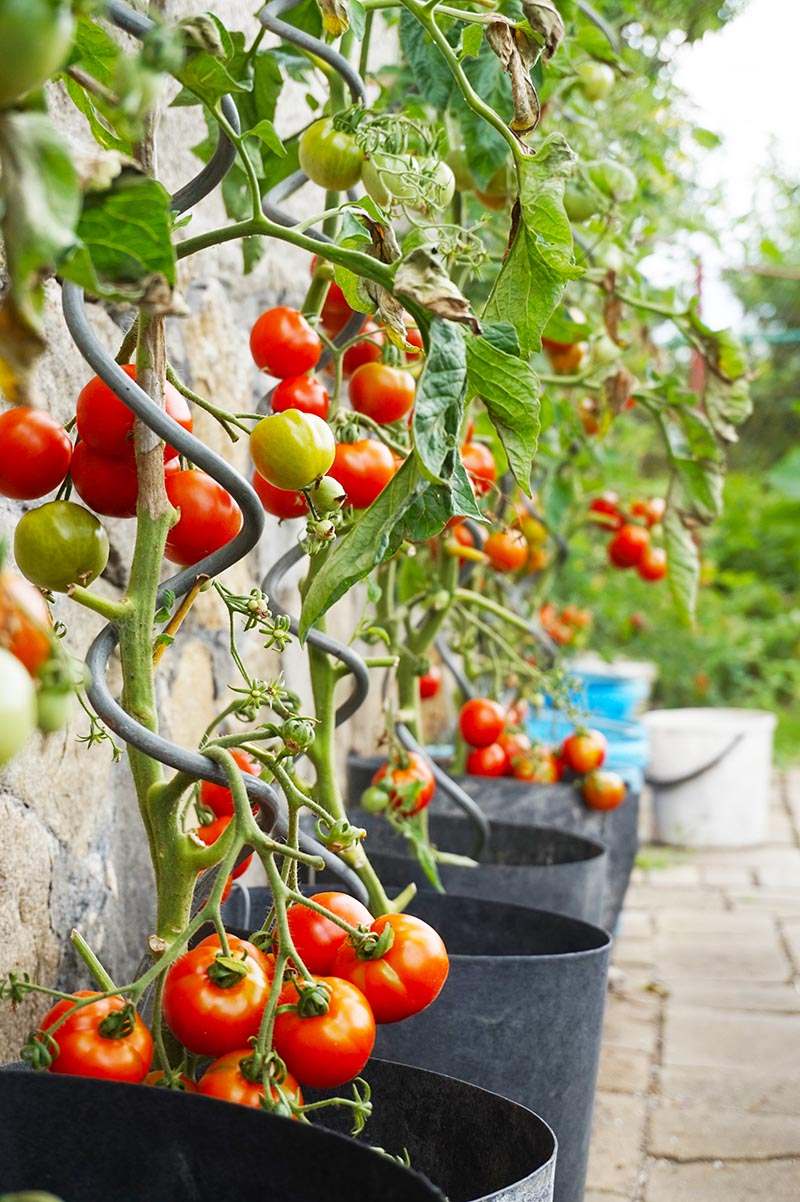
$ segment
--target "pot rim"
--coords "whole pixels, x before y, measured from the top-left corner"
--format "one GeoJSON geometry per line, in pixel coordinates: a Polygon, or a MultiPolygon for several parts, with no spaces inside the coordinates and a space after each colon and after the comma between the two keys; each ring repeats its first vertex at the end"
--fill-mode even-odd
{"type": "MultiPolygon", "coordinates": [[[[527,869],[552,867],[556,868],[579,863],[587,863],[608,855],[608,846],[600,840],[586,835],[568,831],[562,828],[541,823],[525,825],[526,830],[558,836],[559,840],[565,840],[583,846],[588,852],[583,856],[554,863],[537,865],[512,863],[508,864],[479,863],[480,869],[513,868],[527,869]]],[[[382,855],[394,857],[402,861],[413,857],[401,855],[392,849],[375,848],[376,852],[382,855]]],[[[522,829],[521,824],[505,823],[501,820],[492,820],[492,828],[505,825],[517,829],[522,829]]],[[[452,817],[450,813],[444,814],[433,811],[430,817],[434,819],[452,817]]],[[[463,867],[466,872],[467,866],[454,865],[447,865],[448,869],[463,867]]]]}

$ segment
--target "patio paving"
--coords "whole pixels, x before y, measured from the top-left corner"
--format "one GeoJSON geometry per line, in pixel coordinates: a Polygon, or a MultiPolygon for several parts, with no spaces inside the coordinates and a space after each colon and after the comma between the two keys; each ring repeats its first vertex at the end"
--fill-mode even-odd
{"type": "Polygon", "coordinates": [[[745,1202],[760,1197],[775,1202],[800,1202],[800,769],[776,775],[773,788],[768,841],[758,848],[687,853],[646,847],[631,884],[616,946],[608,1001],[586,1202],[745,1202]]]}

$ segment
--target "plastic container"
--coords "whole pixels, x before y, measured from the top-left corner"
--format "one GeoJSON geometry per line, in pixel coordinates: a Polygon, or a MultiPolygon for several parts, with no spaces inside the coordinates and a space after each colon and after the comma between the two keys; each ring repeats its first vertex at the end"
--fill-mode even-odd
{"type": "Polygon", "coordinates": [[[569,675],[577,680],[580,686],[575,694],[575,701],[590,713],[613,720],[632,720],[646,708],[657,673],[656,665],[646,661],[620,660],[608,662],[597,656],[580,656],[568,666],[569,675]]]}
{"type": "Polygon", "coordinates": [[[653,789],[654,837],[658,842],[685,847],[748,847],[763,841],[767,830],[775,714],[765,711],[728,708],[689,708],[651,711],[644,718],[650,741],[650,756],[646,779],[653,789]]]}

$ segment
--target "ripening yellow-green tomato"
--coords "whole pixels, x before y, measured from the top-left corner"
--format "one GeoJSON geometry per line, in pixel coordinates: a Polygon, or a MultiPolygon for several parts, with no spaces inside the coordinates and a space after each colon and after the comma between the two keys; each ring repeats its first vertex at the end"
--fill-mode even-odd
{"type": "Polygon", "coordinates": [[[299,490],[307,487],[326,474],[333,463],[335,454],[335,440],[329,425],[318,416],[295,409],[288,410],[265,417],[255,426],[250,437],[251,454],[258,473],[278,489],[299,490]]]}

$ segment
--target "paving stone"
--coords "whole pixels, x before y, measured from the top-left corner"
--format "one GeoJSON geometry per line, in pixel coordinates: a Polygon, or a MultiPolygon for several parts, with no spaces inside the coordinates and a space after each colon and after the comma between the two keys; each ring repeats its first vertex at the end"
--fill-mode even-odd
{"type": "Polygon", "coordinates": [[[744,888],[755,884],[755,874],[753,869],[747,865],[733,864],[700,866],[701,883],[710,886],[740,886],[744,888]]]}
{"type": "Polygon", "coordinates": [[[672,864],[661,867],[647,868],[647,883],[658,887],[671,886],[695,886],[700,884],[700,872],[698,866],[693,864],[672,864]]]}
{"type": "Polygon", "coordinates": [[[712,1109],[700,1105],[681,1107],[660,1105],[650,1114],[648,1150],[652,1155],[680,1161],[740,1159],[770,1160],[781,1157],[800,1156],[800,1118],[786,1115],[743,1113],[727,1109],[712,1109]]]}
{"type": "Polygon", "coordinates": [[[648,936],[653,933],[653,920],[650,914],[644,911],[625,909],[619,918],[618,936],[639,938],[648,936]]]}
{"type": "Polygon", "coordinates": [[[776,843],[796,846],[796,832],[793,824],[783,810],[771,812],[768,820],[767,839],[770,844],[776,843]]]}
{"type": "Polygon", "coordinates": [[[742,938],[774,934],[775,920],[771,915],[760,910],[746,911],[729,911],[691,912],[684,910],[670,910],[664,909],[653,915],[653,921],[657,932],[683,934],[702,937],[722,934],[742,938]]]}
{"type": "Polygon", "coordinates": [[[660,1001],[654,996],[648,995],[632,1000],[625,998],[617,998],[612,996],[609,1000],[604,1025],[603,1042],[607,1045],[641,1051],[653,1056],[657,1045],[660,1001]]]}
{"type": "Polygon", "coordinates": [[[800,969],[800,915],[793,919],[784,920],[781,924],[782,932],[786,940],[795,970],[800,969]]]}
{"type": "Polygon", "coordinates": [[[775,1074],[800,1073],[800,1026],[795,1015],[741,1013],[676,1004],[670,1000],[667,1004],[662,1063],[668,1066],[737,1067],[744,1063],[759,1066],[762,1071],[775,1074]]]}
{"type": "Polygon", "coordinates": [[[651,1057],[647,1052],[605,1044],[601,1051],[598,1085],[599,1090],[616,1093],[645,1094],[649,1088],[651,1057]]]}
{"type": "Polygon", "coordinates": [[[708,1007],[731,1010],[794,1013],[800,1013],[800,988],[793,984],[728,982],[724,981],[705,981],[699,982],[689,979],[675,979],[669,983],[669,994],[672,1001],[687,1005],[708,1007]]]}
{"type": "Polygon", "coordinates": [[[782,1160],[762,1163],[681,1165],[659,1160],[651,1164],[645,1197],[646,1202],[756,1202],[798,1202],[798,1183],[800,1179],[800,1160],[782,1160]]]}
{"type": "Polygon", "coordinates": [[[637,938],[624,936],[615,939],[612,956],[614,964],[622,967],[649,968],[653,966],[655,954],[653,937],[637,938]]]}
{"type": "Polygon", "coordinates": [[[720,1108],[762,1114],[792,1115],[800,1121],[800,1092],[795,1075],[763,1070],[759,1067],[741,1064],[735,1068],[716,1066],[711,1073],[707,1067],[662,1067],[658,1073],[658,1092],[661,1097],[680,1107],[701,1105],[712,1111],[720,1108]]]}
{"type": "Polygon", "coordinates": [[[588,1182],[592,1189],[620,1193],[626,1198],[632,1197],[640,1175],[642,1161],[646,1107],[645,1099],[627,1095],[598,1093],[596,1102],[588,1172],[588,1182]]]}
{"type": "Polygon", "coordinates": [[[706,911],[711,909],[720,910],[727,908],[721,888],[685,888],[665,886],[658,887],[650,884],[637,884],[630,887],[626,900],[628,905],[636,909],[653,912],[661,909],[686,910],[693,912],[706,911]]]}
{"type": "Polygon", "coordinates": [[[707,933],[700,936],[684,932],[670,932],[658,935],[655,941],[655,961],[659,972],[668,983],[672,978],[715,979],[782,982],[787,980],[791,972],[791,967],[774,928],[757,934],[707,933]]]}
{"type": "Polygon", "coordinates": [[[615,1191],[614,1192],[595,1190],[589,1189],[584,1196],[584,1202],[630,1202],[630,1197],[626,1194],[621,1194],[615,1191]]]}
{"type": "Polygon", "coordinates": [[[795,890],[784,888],[756,888],[748,890],[731,889],[726,891],[727,898],[734,912],[741,910],[762,910],[780,917],[800,916],[800,888],[795,890]]]}

